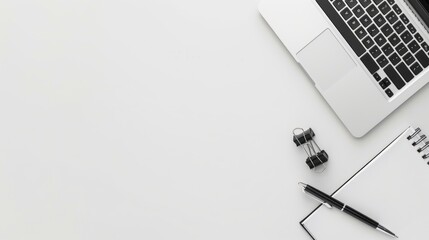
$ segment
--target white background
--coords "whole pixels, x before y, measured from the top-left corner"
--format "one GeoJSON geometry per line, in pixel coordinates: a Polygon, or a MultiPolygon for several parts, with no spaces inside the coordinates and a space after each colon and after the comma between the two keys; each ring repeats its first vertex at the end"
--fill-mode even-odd
{"type": "Polygon", "coordinates": [[[0,3],[0,110],[0,240],[42,240],[145,239],[149,240],[176,239],[190,240],[195,239],[309,239],[298,223],[317,203],[305,196],[297,185],[297,181],[304,181],[331,193],[374,154],[411,123],[429,131],[428,103],[429,91],[426,87],[363,139],[354,139],[329,108],[300,67],[295,62],[257,11],[258,0],[214,1],[188,0],[102,0],[27,0],[19,1],[5,0],[0,3]],[[296,127],[313,128],[317,134],[316,140],[330,155],[329,168],[322,174],[314,174],[305,165],[305,153],[292,143],[292,130],[296,127]]]}

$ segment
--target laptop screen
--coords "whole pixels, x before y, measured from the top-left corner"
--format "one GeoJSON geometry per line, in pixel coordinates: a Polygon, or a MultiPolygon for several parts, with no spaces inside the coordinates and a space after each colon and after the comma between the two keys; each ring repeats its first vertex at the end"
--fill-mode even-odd
{"type": "Polygon", "coordinates": [[[428,28],[429,28],[429,0],[405,0],[411,5],[415,12],[415,13],[419,15],[421,20],[425,23],[428,28]]]}

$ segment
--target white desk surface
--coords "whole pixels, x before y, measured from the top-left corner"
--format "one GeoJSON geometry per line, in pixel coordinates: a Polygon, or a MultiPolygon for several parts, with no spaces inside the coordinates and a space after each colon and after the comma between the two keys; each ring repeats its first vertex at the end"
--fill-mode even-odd
{"type": "Polygon", "coordinates": [[[133,0],[17,1],[8,0],[0,2],[0,55],[1,69],[0,102],[2,111],[0,129],[0,239],[15,240],[29,239],[40,240],[146,239],[151,240],[176,239],[248,239],[309,239],[298,223],[317,203],[305,196],[297,186],[298,181],[308,182],[328,192],[333,191],[394,136],[411,124],[429,131],[429,118],[427,111],[429,92],[427,86],[363,139],[353,139],[318,93],[300,67],[296,64],[257,11],[258,0],[216,1],[133,0]],[[291,132],[294,127],[314,128],[316,140],[330,155],[329,168],[322,174],[316,174],[306,169],[304,152],[293,144],[291,132]]]}

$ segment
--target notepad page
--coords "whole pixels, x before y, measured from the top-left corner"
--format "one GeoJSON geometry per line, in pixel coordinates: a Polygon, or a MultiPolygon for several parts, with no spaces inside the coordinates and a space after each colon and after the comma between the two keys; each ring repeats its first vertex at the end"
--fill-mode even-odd
{"type": "MultiPolygon", "coordinates": [[[[429,166],[417,151],[417,147],[411,145],[414,140],[409,141],[406,137],[413,133],[414,129],[410,128],[384,151],[337,192],[334,197],[348,205],[365,214],[393,232],[401,239],[413,240],[428,239],[429,221],[429,166]]],[[[304,225],[314,238],[318,240],[333,240],[337,239],[358,240],[383,240],[390,239],[390,237],[366,225],[337,209],[331,209],[321,206],[303,222],[304,225]]],[[[313,186],[320,189],[315,183],[313,186]]]]}

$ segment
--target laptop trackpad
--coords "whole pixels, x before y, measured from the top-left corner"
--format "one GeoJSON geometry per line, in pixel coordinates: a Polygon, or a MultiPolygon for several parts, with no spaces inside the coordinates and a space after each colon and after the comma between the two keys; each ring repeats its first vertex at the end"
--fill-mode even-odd
{"type": "Polygon", "coordinates": [[[298,60],[312,79],[314,80],[319,90],[325,91],[336,82],[344,77],[348,73],[356,67],[356,65],[352,59],[344,49],[329,29],[327,29],[300,51],[297,55],[298,60]]]}

